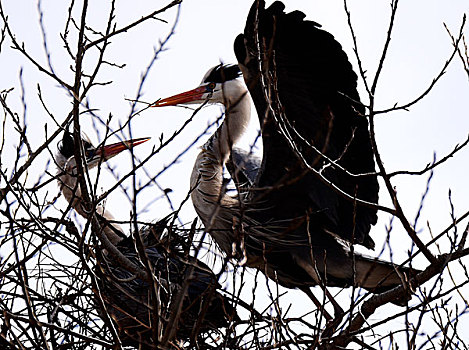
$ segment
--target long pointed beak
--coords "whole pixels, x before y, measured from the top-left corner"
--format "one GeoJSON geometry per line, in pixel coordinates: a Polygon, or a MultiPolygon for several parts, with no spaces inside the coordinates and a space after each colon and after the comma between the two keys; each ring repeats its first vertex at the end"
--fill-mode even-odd
{"type": "Polygon", "coordinates": [[[103,157],[106,161],[120,153],[124,150],[130,149],[147,141],[151,138],[139,138],[137,139],[127,140],[108,145],[103,146],[97,149],[94,158],[99,158],[103,157]]]}
{"type": "Polygon", "coordinates": [[[206,86],[199,86],[199,87],[173,96],[156,101],[152,106],[153,107],[174,106],[179,104],[198,103],[204,102],[204,99],[202,97],[207,91],[206,86]]]}

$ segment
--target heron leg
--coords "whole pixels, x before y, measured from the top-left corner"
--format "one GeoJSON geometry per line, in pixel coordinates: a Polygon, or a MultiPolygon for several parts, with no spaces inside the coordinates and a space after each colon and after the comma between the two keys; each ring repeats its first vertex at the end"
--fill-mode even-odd
{"type": "Polygon", "coordinates": [[[324,305],[318,301],[309,288],[305,287],[301,288],[310,298],[316,305],[322,313],[326,319],[326,325],[324,330],[322,333],[322,337],[328,337],[332,335],[337,327],[341,322],[343,318],[344,314],[343,310],[332,295],[331,295],[322,279],[320,277],[315,267],[307,264],[303,264],[303,268],[307,271],[309,275],[313,277],[317,283],[323,290],[327,298],[331,303],[334,309],[334,318],[324,309],[324,305]]]}
{"type": "Polygon", "coordinates": [[[324,290],[326,296],[334,307],[334,318],[326,311],[324,307],[324,303],[322,303],[315,297],[310,288],[306,287],[299,287],[313,302],[324,316],[326,320],[326,324],[321,336],[324,337],[330,337],[334,332],[337,327],[341,322],[343,318],[344,314],[343,310],[326,288],[324,290]]]}
{"type": "Polygon", "coordinates": [[[322,334],[322,337],[328,337],[332,336],[332,335],[341,322],[345,314],[342,308],[341,307],[327,289],[327,287],[323,285],[323,289],[326,296],[329,300],[333,306],[334,310],[334,319],[328,322],[327,323],[325,328],[322,334]]]}
{"type": "MultiPolygon", "coordinates": [[[[313,265],[309,264],[309,263],[299,259],[298,263],[316,282],[323,290],[326,296],[331,303],[334,309],[334,314],[335,318],[342,318],[344,313],[343,309],[340,306],[335,299],[330,293],[327,288],[324,282],[319,275],[316,268],[315,264],[313,265]]],[[[312,297],[319,303],[312,293],[308,287],[301,287],[301,291],[302,290],[314,301],[312,297]]],[[[316,303],[315,304],[319,307],[316,303]]]]}
{"type": "Polygon", "coordinates": [[[336,319],[339,318],[341,319],[343,317],[344,313],[343,309],[341,307],[337,302],[333,296],[331,295],[326,286],[324,286],[323,289],[324,293],[331,303],[334,309],[334,316],[336,319]]]}
{"type": "Polygon", "coordinates": [[[299,289],[305,293],[311,300],[325,317],[327,322],[333,321],[333,317],[325,310],[324,305],[324,304],[319,301],[314,295],[309,287],[303,286],[305,287],[299,287],[299,289]]]}

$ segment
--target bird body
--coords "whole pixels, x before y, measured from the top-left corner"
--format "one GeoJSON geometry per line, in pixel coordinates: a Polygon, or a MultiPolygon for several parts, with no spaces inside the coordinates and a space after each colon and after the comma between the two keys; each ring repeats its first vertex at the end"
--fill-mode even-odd
{"type": "MultiPolygon", "coordinates": [[[[98,273],[101,292],[109,311],[124,337],[125,344],[156,345],[152,338],[152,324],[158,319],[157,314],[168,322],[173,314],[180,312],[179,317],[175,318],[177,324],[167,324],[160,332],[167,331],[165,327],[177,329],[174,333],[176,339],[182,340],[195,339],[199,333],[215,330],[228,326],[231,319],[238,320],[236,312],[224,296],[216,290],[221,287],[218,282],[216,276],[208,266],[196,258],[184,254],[181,236],[176,242],[168,237],[159,238],[166,227],[166,219],[146,227],[138,233],[143,244],[145,257],[151,264],[154,280],[148,281],[137,277],[125,267],[115,263],[110,255],[104,255],[98,273]],[[187,288],[180,310],[177,310],[177,298],[186,284],[187,288]],[[156,281],[159,291],[155,300],[153,282],[156,281]],[[158,307],[159,311],[154,310],[158,307]]],[[[116,246],[123,255],[137,266],[141,266],[142,256],[138,251],[132,235],[119,242],[116,246]]]]}
{"type": "MultiPolygon", "coordinates": [[[[207,265],[195,258],[187,255],[188,249],[186,239],[174,233],[163,238],[163,232],[166,228],[167,219],[140,229],[137,240],[141,241],[143,249],[138,249],[140,242],[136,243],[133,235],[126,236],[121,227],[112,221],[112,215],[101,207],[97,207],[96,213],[102,229],[107,238],[130,263],[145,271],[148,267],[153,272],[151,280],[146,280],[133,272],[126,266],[121,264],[107,251],[97,251],[97,267],[95,271],[98,277],[99,296],[104,301],[107,312],[115,321],[123,344],[150,347],[156,347],[153,331],[155,322],[161,317],[167,321],[173,313],[178,312],[176,298],[181,290],[186,289],[183,293],[180,317],[175,318],[177,324],[167,325],[175,330],[173,337],[180,339],[191,339],[201,333],[229,326],[230,320],[237,319],[236,312],[226,298],[217,290],[220,286],[215,275],[207,265]]],[[[83,207],[80,187],[77,182],[76,165],[74,154],[74,138],[66,131],[55,158],[59,171],[58,179],[60,188],[64,196],[74,209],[81,215],[88,219],[88,214],[83,207]]],[[[88,170],[125,150],[144,142],[149,139],[137,139],[95,149],[87,139],[82,141],[88,170]]],[[[159,338],[163,333],[163,329],[159,328],[159,338]]]]}
{"type": "Polygon", "coordinates": [[[195,103],[222,103],[225,107],[225,120],[205,144],[197,158],[191,176],[191,195],[194,206],[205,227],[223,252],[247,265],[261,270],[284,286],[303,288],[315,285],[344,287],[356,285],[378,293],[401,284],[405,274],[412,271],[407,268],[398,268],[394,264],[358,254],[351,247],[356,243],[371,249],[375,246],[369,233],[377,218],[378,184],[367,121],[357,90],[357,77],[339,43],[315,22],[304,20],[305,15],[298,11],[285,13],[283,4],[277,0],[268,9],[261,0],[255,1],[249,13],[244,33],[237,36],[234,46],[239,65],[219,65],[209,70],[198,88],[155,102],[156,107],[195,103]],[[239,164],[229,164],[240,160],[239,153],[229,158],[234,145],[245,130],[250,117],[250,95],[253,99],[260,122],[263,146],[263,158],[254,179],[251,173],[248,189],[236,181],[239,164]],[[237,196],[228,196],[223,175],[224,165],[229,169],[238,189],[237,196]],[[236,80],[241,71],[248,89],[236,80]]]}

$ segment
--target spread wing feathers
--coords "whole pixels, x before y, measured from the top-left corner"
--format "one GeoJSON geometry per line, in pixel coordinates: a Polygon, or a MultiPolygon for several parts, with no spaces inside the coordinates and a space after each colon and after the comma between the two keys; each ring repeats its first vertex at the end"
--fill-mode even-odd
{"type": "MultiPolygon", "coordinates": [[[[283,4],[277,1],[265,10],[265,1],[256,1],[250,10],[244,33],[239,35],[235,42],[235,52],[245,80],[254,101],[261,124],[264,150],[262,164],[254,184],[259,187],[270,186],[278,189],[267,194],[270,203],[279,203],[270,214],[277,218],[290,218],[304,216],[307,212],[315,225],[336,233],[343,239],[373,248],[374,243],[368,234],[371,226],[377,222],[376,210],[355,204],[327,185],[328,181],[350,196],[374,203],[378,201],[378,184],[376,176],[352,176],[360,174],[375,172],[374,161],[369,135],[368,124],[357,91],[357,77],[339,43],[317,23],[304,20],[305,15],[298,11],[285,13],[283,4]],[[257,57],[262,58],[261,66],[257,57]],[[270,102],[265,98],[271,95],[270,102]]],[[[252,201],[254,202],[260,191],[254,191],[252,201]]]]}

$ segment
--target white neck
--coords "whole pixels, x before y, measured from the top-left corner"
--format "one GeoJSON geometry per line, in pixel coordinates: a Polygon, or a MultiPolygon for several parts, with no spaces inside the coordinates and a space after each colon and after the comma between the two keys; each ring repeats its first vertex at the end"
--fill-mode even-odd
{"type": "MultiPolygon", "coordinates": [[[[84,209],[82,203],[81,190],[77,180],[78,179],[76,175],[70,175],[74,173],[74,162],[66,162],[63,168],[67,169],[65,175],[61,169],[59,169],[58,178],[59,186],[65,198],[72,206],[77,213],[87,220],[89,216],[84,209]]],[[[107,225],[103,227],[103,231],[111,243],[116,244],[123,239],[111,228],[107,225]]],[[[99,204],[96,208],[96,213],[103,217],[111,223],[115,218],[99,204]]],[[[112,226],[121,232],[123,232],[119,225],[113,223],[112,226]]]]}
{"type": "Polygon", "coordinates": [[[217,158],[219,159],[222,164],[225,164],[231,153],[231,150],[234,144],[236,144],[245,132],[250,121],[251,115],[251,103],[249,94],[246,88],[239,81],[235,81],[225,87],[226,91],[226,98],[224,98],[225,114],[225,120],[221,126],[211,138],[217,158]]]}
{"type": "Polygon", "coordinates": [[[191,177],[191,195],[193,204],[206,229],[210,231],[212,236],[223,251],[231,255],[232,243],[233,212],[238,206],[238,200],[224,193],[223,180],[223,167],[230,155],[232,147],[244,133],[250,120],[250,97],[245,88],[238,97],[225,102],[226,117],[223,123],[202,148],[195,162],[191,177]]]}

